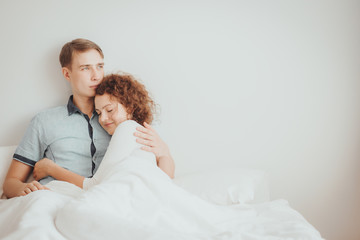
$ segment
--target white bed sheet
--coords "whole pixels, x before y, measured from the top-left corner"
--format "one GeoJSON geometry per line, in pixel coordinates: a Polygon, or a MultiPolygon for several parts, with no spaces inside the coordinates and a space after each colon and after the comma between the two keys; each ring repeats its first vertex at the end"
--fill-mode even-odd
{"type": "Polygon", "coordinates": [[[291,208],[285,200],[281,200],[252,204],[242,202],[222,205],[215,204],[187,191],[175,184],[156,165],[153,155],[140,150],[135,141],[132,133],[137,125],[130,121],[120,125],[121,131],[117,130],[111,142],[103,162],[95,176],[85,182],[87,192],[71,184],[55,180],[47,185],[52,190],[37,191],[26,196],[0,201],[0,239],[114,239],[114,235],[118,239],[234,239],[254,240],[267,239],[311,239],[315,240],[322,239],[318,231],[295,210],[291,208]]]}
{"type": "MultiPolygon", "coordinates": [[[[228,207],[238,215],[237,219],[232,221],[213,223],[204,228],[207,219],[191,219],[191,224],[198,223],[190,228],[186,226],[172,226],[176,229],[166,230],[155,226],[147,227],[140,223],[135,223],[130,220],[119,217],[112,207],[106,206],[101,206],[101,212],[95,211],[99,206],[90,201],[83,207],[73,212],[73,197],[51,191],[38,191],[23,197],[6,200],[0,200],[0,239],[7,239],[12,240],[23,239],[114,239],[114,235],[119,239],[198,239],[242,239],[246,240],[263,239],[290,239],[294,240],[321,239],[320,234],[297,212],[291,208],[285,200],[280,200],[257,204],[239,204],[228,207]],[[70,208],[65,211],[64,221],[59,230],[55,223],[58,212],[63,210],[65,206],[70,203],[70,208]],[[218,231],[219,227],[228,231],[218,231]]],[[[180,222],[171,220],[165,225],[172,225],[180,222]]]]}

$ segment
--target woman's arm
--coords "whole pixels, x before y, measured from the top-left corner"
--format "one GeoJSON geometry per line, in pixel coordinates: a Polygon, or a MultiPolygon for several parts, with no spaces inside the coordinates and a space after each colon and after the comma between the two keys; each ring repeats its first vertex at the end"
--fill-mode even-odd
{"type": "Polygon", "coordinates": [[[85,178],[83,176],[79,175],[61,167],[48,158],[44,158],[40,160],[35,164],[35,165],[33,173],[34,179],[39,180],[45,177],[50,176],[51,176],[57,180],[64,181],[71,183],[81,188],[83,188],[83,182],[85,178]]]}
{"type": "Polygon", "coordinates": [[[160,137],[154,129],[148,124],[144,122],[144,127],[137,127],[138,132],[135,132],[134,135],[138,137],[137,142],[146,145],[141,148],[146,151],[151,152],[155,154],[158,167],[164,171],[170,178],[174,179],[175,168],[175,164],[169,149],[167,145],[160,137]]]}
{"type": "Polygon", "coordinates": [[[37,181],[33,181],[29,183],[25,183],[32,169],[32,167],[25,164],[14,159],[11,164],[4,182],[3,186],[3,190],[6,197],[9,198],[27,195],[29,193],[39,190],[48,189],[37,181]]]}

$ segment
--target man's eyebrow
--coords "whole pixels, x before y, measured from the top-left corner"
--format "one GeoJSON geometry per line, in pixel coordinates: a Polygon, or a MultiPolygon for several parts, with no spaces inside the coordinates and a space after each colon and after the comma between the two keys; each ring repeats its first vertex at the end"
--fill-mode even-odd
{"type": "MultiPolygon", "coordinates": [[[[80,67],[88,67],[93,65],[91,64],[84,64],[82,65],[78,66],[80,67]]],[[[94,65],[99,65],[103,66],[105,64],[103,63],[98,63],[94,65]]]]}

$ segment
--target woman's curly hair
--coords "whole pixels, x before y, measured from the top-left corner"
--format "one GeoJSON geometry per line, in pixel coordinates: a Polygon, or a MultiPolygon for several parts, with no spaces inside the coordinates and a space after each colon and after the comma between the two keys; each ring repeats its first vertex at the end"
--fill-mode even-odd
{"type": "Polygon", "coordinates": [[[131,117],[131,119],[142,125],[145,122],[149,124],[152,122],[155,109],[155,105],[144,85],[135,79],[132,75],[128,74],[111,74],[104,77],[102,81],[96,90],[96,95],[100,95],[109,94],[111,98],[115,98],[119,103],[123,105],[131,117]]]}

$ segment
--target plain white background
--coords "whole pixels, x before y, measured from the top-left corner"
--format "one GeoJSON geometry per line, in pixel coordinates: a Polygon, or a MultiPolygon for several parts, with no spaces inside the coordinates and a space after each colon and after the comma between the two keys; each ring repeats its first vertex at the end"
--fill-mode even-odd
{"type": "Polygon", "coordinates": [[[360,233],[360,117],[360,1],[352,0],[308,0],[196,1],[142,1],[138,0],[98,1],[0,0],[0,31],[1,35],[0,54],[1,83],[0,92],[0,145],[18,144],[32,116],[41,110],[66,103],[71,92],[68,84],[61,75],[58,54],[63,44],[78,37],[87,38],[99,44],[105,53],[106,73],[121,70],[132,73],[143,81],[160,107],[157,129],[169,145],[175,158],[178,173],[195,171],[203,167],[236,166],[262,169],[268,172],[272,199],[284,198],[329,240],[359,240],[360,233]]]}

